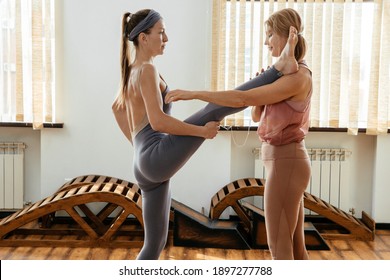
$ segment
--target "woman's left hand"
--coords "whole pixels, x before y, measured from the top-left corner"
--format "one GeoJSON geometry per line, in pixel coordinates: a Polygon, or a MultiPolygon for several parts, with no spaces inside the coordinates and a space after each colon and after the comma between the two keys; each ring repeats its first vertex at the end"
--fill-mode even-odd
{"type": "Polygon", "coordinates": [[[174,102],[180,100],[189,100],[193,99],[193,95],[191,91],[177,89],[175,90],[169,91],[165,98],[165,103],[169,103],[174,102]]]}

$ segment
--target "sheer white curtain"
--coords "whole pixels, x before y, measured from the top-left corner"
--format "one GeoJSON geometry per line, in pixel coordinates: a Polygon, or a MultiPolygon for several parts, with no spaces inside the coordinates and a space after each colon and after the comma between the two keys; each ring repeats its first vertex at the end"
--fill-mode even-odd
{"type": "Polygon", "coordinates": [[[33,129],[42,129],[44,122],[55,122],[54,101],[55,76],[54,69],[54,0],[1,0],[0,5],[0,98],[0,122],[24,122],[33,123],[33,129]]]}
{"type": "MultiPolygon", "coordinates": [[[[300,14],[304,23],[304,36],[308,43],[309,49],[305,58],[313,72],[314,91],[312,99],[311,126],[316,127],[348,128],[349,133],[357,134],[359,128],[366,128],[368,134],[380,134],[387,133],[390,123],[390,0],[250,0],[214,0],[213,15],[213,33],[212,90],[232,88],[255,75],[258,70],[272,64],[272,59],[267,49],[263,47],[264,37],[264,22],[273,11],[288,7],[296,9],[300,14]]],[[[248,125],[249,111],[225,119],[228,125],[248,125]]]]}

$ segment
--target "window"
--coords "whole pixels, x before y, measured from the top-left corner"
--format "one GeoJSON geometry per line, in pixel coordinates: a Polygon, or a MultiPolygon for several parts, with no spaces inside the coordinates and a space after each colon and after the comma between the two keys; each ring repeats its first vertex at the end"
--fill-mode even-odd
{"type": "MultiPolygon", "coordinates": [[[[387,133],[390,126],[390,15],[387,11],[390,9],[390,1],[378,0],[267,0],[215,0],[213,15],[213,49],[212,90],[221,90],[232,88],[254,76],[257,71],[272,64],[273,60],[264,44],[264,22],[272,12],[288,7],[297,10],[302,18],[304,26],[303,35],[308,43],[308,51],[305,58],[313,72],[313,91],[311,115],[311,127],[347,128],[351,134],[356,134],[359,128],[366,128],[368,134],[376,134],[387,133]]],[[[227,125],[250,126],[250,110],[246,111],[225,120],[227,125]]]]}
{"type": "Polygon", "coordinates": [[[35,129],[43,128],[43,122],[55,122],[55,103],[54,40],[54,0],[1,0],[0,5],[0,122],[32,122],[35,129]]]}

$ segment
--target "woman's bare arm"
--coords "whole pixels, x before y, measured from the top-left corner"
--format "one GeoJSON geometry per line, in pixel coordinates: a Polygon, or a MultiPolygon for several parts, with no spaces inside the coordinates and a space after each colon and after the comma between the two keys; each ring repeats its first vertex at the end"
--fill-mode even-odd
{"type": "Polygon", "coordinates": [[[160,90],[159,83],[160,80],[159,75],[155,67],[151,64],[145,64],[140,75],[140,86],[141,92],[145,105],[150,124],[154,130],[170,134],[177,135],[197,136],[209,139],[213,138],[216,136],[218,128],[218,122],[212,122],[204,126],[199,126],[185,123],[171,116],[164,113],[162,109],[163,102],[160,90]]]}
{"type": "Polygon", "coordinates": [[[307,69],[301,68],[298,72],[293,74],[282,77],[273,83],[246,91],[233,90],[221,91],[196,91],[174,90],[168,93],[166,97],[166,102],[171,102],[179,100],[186,100],[197,99],[217,104],[223,106],[235,107],[258,106],[277,103],[281,101],[300,96],[303,93],[308,93],[311,86],[311,78],[307,69]]]}

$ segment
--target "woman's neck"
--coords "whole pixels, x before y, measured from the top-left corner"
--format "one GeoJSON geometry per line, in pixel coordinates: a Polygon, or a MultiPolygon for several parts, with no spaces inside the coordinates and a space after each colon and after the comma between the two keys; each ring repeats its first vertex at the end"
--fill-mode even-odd
{"type": "Polygon", "coordinates": [[[154,57],[150,55],[143,52],[136,52],[136,54],[135,59],[133,64],[141,64],[148,63],[153,64],[154,58],[154,57]]]}

